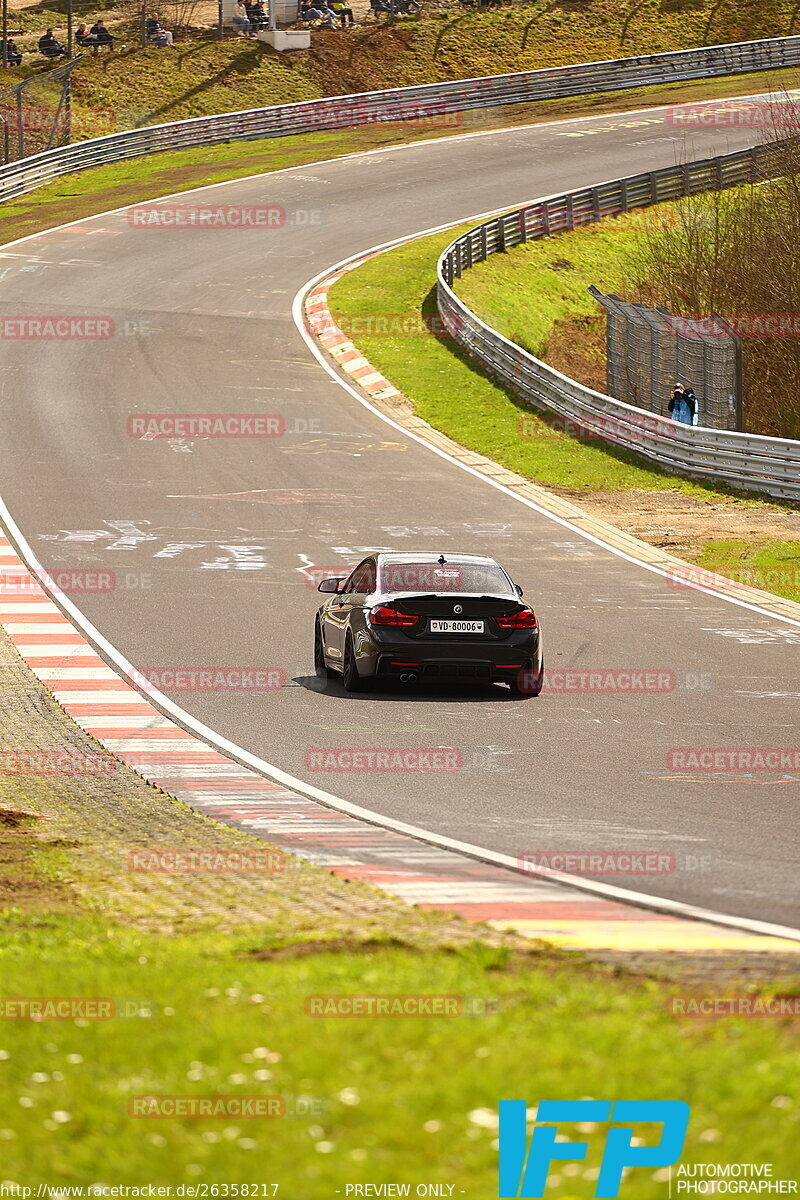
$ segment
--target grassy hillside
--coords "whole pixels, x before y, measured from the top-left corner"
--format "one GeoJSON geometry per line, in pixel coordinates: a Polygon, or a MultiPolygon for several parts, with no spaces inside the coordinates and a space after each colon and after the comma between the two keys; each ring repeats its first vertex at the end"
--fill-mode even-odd
{"type": "MultiPolygon", "coordinates": [[[[560,0],[516,4],[486,12],[466,12],[461,6],[439,7],[428,0],[423,17],[399,21],[389,26],[366,23],[352,32],[318,31],[310,51],[279,55],[258,42],[229,38],[218,44],[209,32],[178,33],[175,52],[137,47],[138,15],[124,3],[105,16],[127,48],[114,54],[86,55],[74,73],[74,101],[79,137],[131,126],[314,97],[655,52],[751,37],[782,35],[793,31],[795,5],[788,0],[761,0],[752,9],[745,0],[640,0],[560,0]]],[[[62,0],[53,0],[53,9],[30,4],[15,8],[11,20],[27,32],[17,39],[21,47],[32,46],[45,22],[63,29],[62,0]]],[[[4,83],[11,84],[42,62],[28,56],[24,67],[6,73],[4,83]]]]}

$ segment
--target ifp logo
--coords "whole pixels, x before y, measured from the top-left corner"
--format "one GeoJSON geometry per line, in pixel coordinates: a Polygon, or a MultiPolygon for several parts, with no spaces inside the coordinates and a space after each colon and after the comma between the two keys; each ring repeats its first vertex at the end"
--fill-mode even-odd
{"type": "Polygon", "coordinates": [[[598,1198],[617,1198],[624,1168],[669,1166],[677,1161],[683,1149],[690,1112],[689,1105],[682,1101],[543,1101],[539,1103],[529,1150],[526,1135],[526,1103],[517,1099],[499,1103],[499,1197],[503,1200],[538,1198],[544,1195],[551,1161],[586,1159],[588,1142],[557,1141],[559,1123],[653,1122],[663,1125],[660,1140],[652,1145],[633,1145],[634,1131],[630,1126],[611,1128],[607,1132],[601,1167],[594,1195],[598,1198]]]}

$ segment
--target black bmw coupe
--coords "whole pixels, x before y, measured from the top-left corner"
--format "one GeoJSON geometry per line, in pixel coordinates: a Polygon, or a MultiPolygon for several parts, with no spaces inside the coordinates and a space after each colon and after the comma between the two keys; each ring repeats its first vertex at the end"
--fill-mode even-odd
{"type": "Polygon", "coordinates": [[[544,666],[541,630],[532,607],[522,602],[522,591],[495,560],[479,555],[422,553],[408,554],[377,552],[366,557],[348,576],[322,579],[317,590],[329,595],[315,618],[314,653],[317,676],[341,675],[346,692],[360,691],[373,679],[398,680],[408,684],[430,679],[507,684],[515,695],[538,695],[542,689],[544,666]]]}

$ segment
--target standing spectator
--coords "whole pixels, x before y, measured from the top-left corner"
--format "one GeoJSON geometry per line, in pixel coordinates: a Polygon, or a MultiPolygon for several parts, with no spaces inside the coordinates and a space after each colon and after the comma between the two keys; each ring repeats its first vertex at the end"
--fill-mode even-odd
{"type": "Polygon", "coordinates": [[[90,30],[90,35],[96,38],[98,46],[108,45],[113,51],[113,45],[114,39],[106,27],[103,19],[99,18],[90,30]]]}
{"type": "Polygon", "coordinates": [[[40,53],[49,58],[53,58],[67,55],[67,50],[56,39],[52,29],[47,29],[46,33],[42,35],[38,41],[38,46],[40,53]]]}
{"type": "Polygon", "coordinates": [[[692,388],[685,389],[683,383],[676,383],[669,401],[668,410],[673,420],[677,422],[689,425],[693,424],[697,409],[697,403],[692,388]]]}
{"type": "Polygon", "coordinates": [[[354,25],[353,9],[346,7],[344,0],[329,0],[329,7],[340,19],[342,29],[348,27],[352,28],[354,25]]]}
{"type": "Polygon", "coordinates": [[[173,34],[162,26],[159,19],[158,12],[151,15],[147,20],[146,32],[149,40],[155,41],[157,45],[173,47],[173,34]]]}
{"type": "MultiPolygon", "coordinates": [[[[21,65],[22,60],[22,56],[16,45],[15,40],[9,37],[5,44],[5,60],[7,65],[13,67],[21,65]]],[[[1,52],[3,44],[0,38],[0,50],[1,52]]],[[[2,61],[2,55],[0,52],[0,62],[2,61]]]]}
{"type": "Polygon", "coordinates": [[[231,20],[233,25],[237,28],[238,32],[246,36],[256,36],[251,33],[251,23],[247,14],[247,10],[243,0],[237,0],[231,20]]]}

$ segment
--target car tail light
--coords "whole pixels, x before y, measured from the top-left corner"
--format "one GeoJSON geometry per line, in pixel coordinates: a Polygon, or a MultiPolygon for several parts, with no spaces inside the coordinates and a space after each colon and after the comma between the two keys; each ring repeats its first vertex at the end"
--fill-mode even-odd
{"type": "Polygon", "coordinates": [[[537,619],[533,610],[529,608],[524,608],[519,611],[510,615],[502,616],[496,616],[495,621],[500,629],[505,630],[534,629],[538,627],[537,619]]]}
{"type": "Polygon", "coordinates": [[[370,621],[373,625],[409,628],[415,626],[420,618],[416,615],[404,613],[391,606],[385,605],[377,605],[371,609],[369,616],[370,621]]]}

